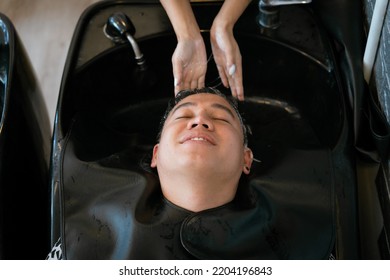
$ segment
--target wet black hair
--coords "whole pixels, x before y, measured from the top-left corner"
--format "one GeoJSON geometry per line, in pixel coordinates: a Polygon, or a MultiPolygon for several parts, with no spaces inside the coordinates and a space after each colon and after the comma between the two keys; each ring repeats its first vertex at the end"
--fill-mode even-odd
{"type": "Polygon", "coordinates": [[[212,94],[217,95],[225,99],[230,105],[234,110],[240,122],[242,129],[244,140],[245,147],[248,143],[247,129],[241,114],[239,110],[239,104],[238,100],[230,95],[226,95],[217,89],[212,87],[205,87],[203,88],[194,89],[188,90],[184,90],[180,91],[177,95],[168,102],[167,108],[160,122],[160,123],[156,140],[158,144],[159,143],[161,136],[162,131],[164,127],[166,119],[167,119],[170,113],[177,104],[187,97],[196,94],[212,94]]]}

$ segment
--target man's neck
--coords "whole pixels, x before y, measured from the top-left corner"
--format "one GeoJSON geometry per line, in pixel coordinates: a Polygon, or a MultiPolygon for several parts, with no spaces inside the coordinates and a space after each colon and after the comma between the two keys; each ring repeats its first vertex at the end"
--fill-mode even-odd
{"type": "Polygon", "coordinates": [[[197,212],[221,206],[233,200],[237,189],[237,180],[232,180],[231,178],[223,179],[224,177],[215,174],[212,176],[208,176],[204,174],[191,174],[191,177],[187,174],[180,175],[176,174],[175,176],[168,176],[164,178],[160,178],[161,186],[163,194],[169,201],[176,205],[191,211],[197,212]]]}

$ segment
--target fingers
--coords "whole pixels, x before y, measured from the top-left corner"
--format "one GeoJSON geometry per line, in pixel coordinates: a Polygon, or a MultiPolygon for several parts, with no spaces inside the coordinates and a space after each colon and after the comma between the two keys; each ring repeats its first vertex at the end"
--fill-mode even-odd
{"type": "Polygon", "coordinates": [[[242,69],[241,64],[240,62],[237,66],[233,63],[228,69],[227,67],[228,74],[228,78],[229,86],[231,90],[233,96],[239,100],[242,101],[244,100],[244,93],[242,79],[242,69]]]}
{"type": "Polygon", "coordinates": [[[173,61],[172,60],[173,64],[173,68],[174,84],[174,91],[175,95],[181,90],[182,84],[182,68],[183,68],[181,64],[180,63],[176,63],[173,61]]]}
{"type": "Polygon", "coordinates": [[[228,76],[226,75],[224,67],[223,67],[219,65],[217,65],[217,67],[219,74],[221,80],[223,85],[227,88],[229,88],[229,85],[228,76]]]}
{"type": "Polygon", "coordinates": [[[203,88],[205,85],[205,74],[203,70],[192,69],[191,67],[178,67],[174,69],[174,89],[175,95],[181,90],[190,89],[203,88]],[[185,70],[180,70],[183,69],[185,70]]]}
{"type": "Polygon", "coordinates": [[[196,78],[192,79],[186,80],[182,82],[179,80],[175,78],[174,90],[175,94],[176,95],[179,91],[187,89],[194,89],[201,88],[205,87],[205,78],[203,77],[201,77],[197,79],[196,78]]]}
{"type": "Polygon", "coordinates": [[[229,76],[233,76],[234,75],[236,71],[236,67],[235,64],[232,64],[228,69],[228,74],[229,76]]]}
{"type": "Polygon", "coordinates": [[[229,66],[224,67],[217,65],[218,72],[222,82],[225,87],[230,88],[232,95],[236,98],[242,101],[244,100],[244,93],[242,81],[242,71],[241,62],[236,65],[237,64],[226,64],[229,66]]]}
{"type": "Polygon", "coordinates": [[[207,58],[205,46],[202,37],[198,40],[186,40],[188,39],[179,40],[174,53],[172,57],[172,61],[174,80],[174,89],[175,95],[181,90],[188,89],[192,89],[204,87],[205,83],[205,77],[207,69],[207,58]]]}
{"type": "Polygon", "coordinates": [[[204,88],[205,86],[205,75],[203,75],[198,79],[198,83],[197,88],[204,88]]]}
{"type": "Polygon", "coordinates": [[[219,75],[224,86],[231,89],[231,92],[234,97],[240,100],[244,100],[244,95],[242,73],[242,59],[239,47],[233,35],[232,30],[227,30],[224,28],[221,29],[217,27],[212,28],[210,37],[212,50],[214,58],[215,63],[216,63],[219,75]]]}

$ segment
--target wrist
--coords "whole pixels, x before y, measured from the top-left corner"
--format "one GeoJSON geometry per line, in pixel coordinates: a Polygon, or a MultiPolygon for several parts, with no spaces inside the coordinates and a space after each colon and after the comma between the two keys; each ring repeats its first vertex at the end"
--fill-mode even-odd
{"type": "Polygon", "coordinates": [[[233,34],[233,30],[234,24],[229,23],[231,22],[215,20],[211,28],[210,33],[211,39],[214,39],[220,36],[223,36],[223,34],[228,35],[229,35],[233,34]]]}
{"type": "Polygon", "coordinates": [[[234,22],[227,18],[217,16],[214,20],[212,25],[211,29],[215,31],[223,31],[221,32],[231,31],[233,30],[235,22],[234,22]]]}
{"type": "Polygon", "coordinates": [[[187,25],[183,24],[179,28],[175,30],[175,33],[178,41],[191,40],[195,41],[202,40],[202,35],[201,37],[199,26],[198,28],[197,24],[191,24],[187,25]]]}

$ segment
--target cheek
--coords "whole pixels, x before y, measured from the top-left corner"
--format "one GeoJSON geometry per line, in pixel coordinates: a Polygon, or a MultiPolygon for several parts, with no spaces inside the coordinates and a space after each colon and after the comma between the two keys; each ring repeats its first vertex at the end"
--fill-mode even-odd
{"type": "Polygon", "coordinates": [[[223,136],[224,138],[228,140],[230,146],[235,149],[236,149],[237,151],[238,147],[242,148],[244,144],[244,138],[243,133],[241,129],[241,127],[233,127],[227,130],[226,130],[223,136]]]}
{"type": "Polygon", "coordinates": [[[159,145],[158,155],[157,153],[158,159],[162,158],[160,159],[164,158],[167,153],[169,154],[169,150],[170,148],[168,144],[167,146],[167,142],[162,139],[161,140],[159,144],[159,145]]]}
{"type": "Polygon", "coordinates": [[[164,161],[170,160],[175,155],[173,146],[175,142],[174,143],[174,138],[170,132],[167,133],[161,137],[159,145],[159,147],[157,155],[157,159],[159,162],[164,161]]]}
{"type": "Polygon", "coordinates": [[[241,143],[237,142],[230,144],[227,153],[229,155],[229,159],[232,161],[233,161],[238,164],[242,164],[244,161],[244,155],[243,146],[241,143]]]}
{"type": "Polygon", "coordinates": [[[229,139],[227,147],[227,153],[231,155],[232,156],[234,155],[239,162],[243,162],[244,154],[244,140],[242,135],[242,131],[241,131],[234,130],[229,133],[231,134],[226,135],[227,139],[229,139]]]}

